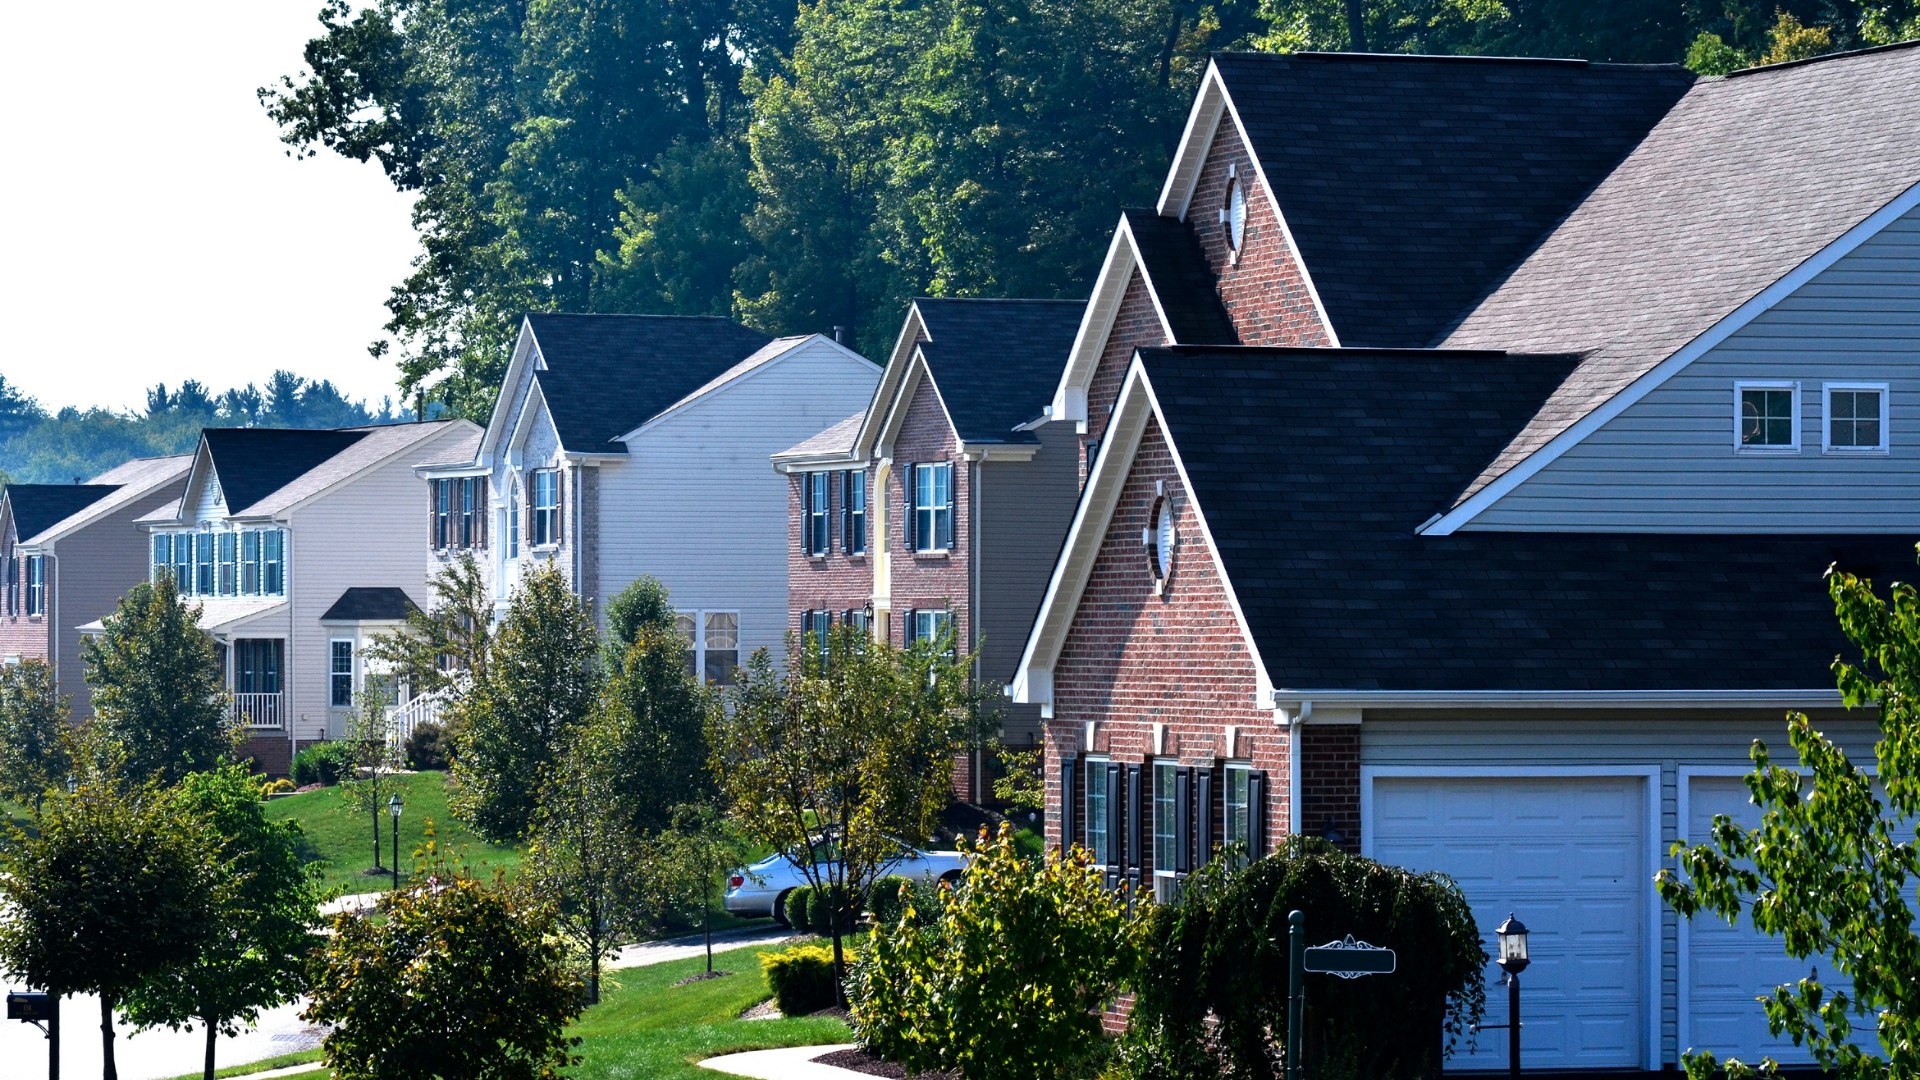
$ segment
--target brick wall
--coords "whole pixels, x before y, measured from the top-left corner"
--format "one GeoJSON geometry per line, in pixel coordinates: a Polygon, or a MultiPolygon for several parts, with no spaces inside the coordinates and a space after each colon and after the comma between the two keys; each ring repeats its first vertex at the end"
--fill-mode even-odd
{"type": "Polygon", "coordinates": [[[1224,116],[1200,174],[1186,218],[1218,282],[1219,293],[1241,342],[1248,345],[1291,345],[1320,346],[1331,345],[1295,253],[1284,232],[1230,115],[1224,116]],[[1248,212],[1241,253],[1236,258],[1228,242],[1227,226],[1219,221],[1219,210],[1226,205],[1230,165],[1237,181],[1246,186],[1248,212]]]}
{"type": "Polygon", "coordinates": [[[1360,729],[1358,725],[1316,725],[1309,723],[1301,728],[1302,811],[1301,824],[1304,831],[1335,840],[1346,851],[1358,854],[1360,835],[1360,729]]]}
{"type": "MultiPolygon", "coordinates": [[[[8,616],[4,606],[4,577],[0,577],[0,657],[18,656],[22,659],[37,659],[50,662],[50,637],[48,620],[43,616],[30,618],[26,615],[27,571],[25,560],[15,549],[16,537],[10,520],[6,535],[0,545],[0,575],[4,574],[7,560],[18,560],[15,571],[18,576],[16,614],[8,616]]],[[[44,595],[50,599],[55,596],[52,578],[57,571],[54,558],[47,559],[47,585],[44,595]]]]}
{"type": "Polygon", "coordinates": [[[1123,763],[1141,763],[1153,756],[1154,724],[1165,724],[1165,752],[1185,764],[1208,765],[1229,755],[1227,727],[1239,729],[1232,757],[1249,759],[1269,776],[1267,834],[1272,841],[1287,833],[1287,732],[1275,726],[1272,713],[1255,708],[1257,672],[1188,496],[1180,486],[1164,436],[1156,424],[1148,424],[1053,673],[1054,704],[1045,737],[1049,845],[1059,844],[1060,759],[1084,754],[1086,723],[1097,722],[1093,749],[1123,763]],[[1155,482],[1163,480],[1176,508],[1177,545],[1174,566],[1163,592],[1156,596],[1140,539],[1154,503],[1155,482]]]}
{"type": "Polygon", "coordinates": [[[906,612],[912,609],[952,609],[954,630],[963,651],[971,651],[973,630],[970,615],[969,560],[972,542],[968,533],[970,473],[968,463],[957,459],[957,439],[929,379],[923,379],[915,390],[892,449],[894,465],[887,491],[891,578],[892,639],[903,644],[907,633],[906,612]],[[951,461],[954,502],[953,546],[947,553],[913,553],[906,541],[907,493],[911,464],[951,461]]]}
{"type": "MultiPolygon", "coordinates": [[[[810,610],[843,611],[865,609],[873,594],[873,568],[869,555],[846,555],[842,527],[843,490],[840,471],[819,473],[829,478],[829,551],[816,557],[807,554],[802,540],[805,521],[802,474],[796,472],[788,475],[789,533],[789,629],[799,634],[803,612],[810,610]]],[[[873,521],[872,496],[869,492],[869,530],[873,521]]],[[[871,483],[871,471],[863,473],[863,482],[871,483]]]]}
{"type": "Polygon", "coordinates": [[[1141,273],[1136,268],[1131,275],[1106,343],[1089,384],[1087,431],[1083,437],[1080,470],[1081,487],[1085,484],[1088,461],[1087,449],[1101,441],[1133,354],[1137,348],[1160,346],[1169,342],[1141,273]]]}

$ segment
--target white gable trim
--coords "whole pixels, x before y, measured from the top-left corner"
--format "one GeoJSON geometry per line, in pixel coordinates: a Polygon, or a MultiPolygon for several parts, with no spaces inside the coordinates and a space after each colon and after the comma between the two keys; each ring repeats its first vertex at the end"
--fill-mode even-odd
{"type": "Polygon", "coordinates": [[[954,439],[957,453],[964,452],[965,447],[937,385],[919,349],[915,348],[898,384],[893,399],[890,403],[882,426],[876,434],[872,447],[879,452],[880,457],[891,459],[893,455],[893,445],[904,422],[913,397],[922,381],[930,386],[954,439]]]}
{"type": "MultiPolygon", "coordinates": [[[[173,519],[173,523],[192,523],[188,515],[196,492],[203,487],[207,476],[214,471],[210,451],[204,432],[197,445],[173,519]]],[[[150,520],[146,526],[152,528],[162,523],[150,520]]],[[[225,493],[223,488],[222,492],[223,502],[225,493]]]]}
{"type": "Polygon", "coordinates": [[[1223,115],[1231,117],[1237,135],[1259,181],[1331,347],[1340,347],[1340,341],[1271,183],[1265,173],[1261,158],[1247,137],[1246,129],[1214,62],[1210,61],[1157,206],[1160,213],[1186,221],[1199,176],[1223,115]],[[1204,138],[1195,137],[1204,131],[1204,138]]]}
{"type": "Polygon", "coordinates": [[[1219,549],[1182,458],[1136,351],[1110,422],[1049,583],[1008,694],[1016,702],[1042,705],[1043,716],[1051,718],[1053,709],[1052,675],[1136,456],[1149,419],[1159,422],[1175,470],[1191,504],[1212,562],[1256,671],[1255,708],[1273,708],[1274,689],[1240,602],[1219,555],[1219,549]]]}
{"type": "MultiPolygon", "coordinates": [[[[523,317],[521,329],[487,424],[475,454],[475,464],[489,468],[493,465],[509,430],[508,424],[511,393],[523,371],[532,363],[538,352],[538,344],[530,320],[523,317]]],[[[529,391],[537,390],[537,380],[529,391]]]]}
{"type": "Polygon", "coordinates": [[[1920,204],[1920,184],[1915,184],[1753,297],[1547,443],[1453,509],[1433,517],[1417,531],[1423,535],[1445,536],[1453,533],[1615,417],[1665,383],[1686,366],[1714,348],[1920,204]]]}
{"type": "MultiPolygon", "coordinates": [[[[532,420],[537,414],[546,415],[548,426],[554,430],[556,446],[559,446],[557,426],[553,424],[550,413],[546,411],[543,391],[536,378],[531,384],[526,397],[512,422],[511,435],[502,449],[502,458],[509,467],[518,468],[523,464],[524,448],[531,431],[532,420]]],[[[564,447],[560,445],[560,453],[564,457],[564,447]]]]}
{"type": "Polygon", "coordinates": [[[917,351],[919,338],[922,333],[932,340],[916,301],[910,304],[894,347],[878,382],[862,423],[853,440],[851,457],[864,461],[874,454],[876,448],[881,442],[881,432],[888,427],[897,402],[899,387],[917,351]]]}
{"type": "MultiPolygon", "coordinates": [[[[1134,271],[1142,266],[1128,220],[1122,214],[1086,308],[1050,409],[1050,419],[1076,421],[1078,433],[1086,434],[1088,418],[1087,391],[1109,339],[1134,271]]],[[[1143,271],[1141,277],[1168,341],[1174,340],[1173,331],[1150,279],[1143,271]]]]}
{"type": "MultiPolygon", "coordinates": [[[[629,442],[662,423],[683,413],[701,403],[750,381],[762,373],[792,360],[816,345],[824,346],[834,358],[870,371],[873,365],[866,358],[823,335],[816,333],[796,341],[786,349],[725,381],[684,397],[636,428],[616,438],[617,442],[629,442]]],[[[623,455],[596,455],[618,459],[623,455]]]]}

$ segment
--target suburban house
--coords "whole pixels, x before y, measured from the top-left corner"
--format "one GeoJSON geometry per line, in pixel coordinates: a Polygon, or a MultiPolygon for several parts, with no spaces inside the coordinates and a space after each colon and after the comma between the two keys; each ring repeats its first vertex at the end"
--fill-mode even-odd
{"type": "Polygon", "coordinates": [[[131,460],[86,482],[65,485],[9,484],[0,494],[0,662],[11,664],[27,659],[41,659],[53,667],[59,692],[69,698],[76,721],[91,716],[78,626],[111,612],[126,591],[146,578],[147,565],[135,519],[179,497],[191,459],[185,455],[131,460]]]}
{"type": "MultiPolygon", "coordinates": [[[[183,595],[201,607],[200,626],[212,636],[226,671],[235,716],[251,735],[245,751],[268,773],[286,773],[293,752],[308,743],[343,737],[365,694],[390,700],[400,691],[368,663],[364,648],[375,635],[397,628],[409,606],[427,596],[419,519],[401,508],[418,506],[427,486],[413,471],[417,462],[469,452],[479,436],[476,425],[459,420],[326,430],[205,429],[177,497],[135,521],[145,532],[148,573],[172,575],[183,595]]],[[[97,620],[81,630],[100,632],[97,620]]]]}
{"type": "MultiPolygon", "coordinates": [[[[1317,55],[1217,57],[1207,70],[1157,206],[1124,218],[1055,392],[1053,418],[1076,424],[1094,459],[1009,692],[1044,714],[1050,842],[1084,843],[1111,873],[1165,896],[1221,842],[1268,850],[1285,834],[1312,833],[1380,860],[1455,877],[1487,932],[1511,911],[1533,930],[1523,1040],[1529,1069],[1663,1069],[1691,1048],[1805,1062],[1792,1044],[1770,1038],[1756,997],[1807,972],[1750,927],[1678,920],[1651,888],[1676,839],[1703,840],[1713,814],[1753,819],[1741,780],[1753,739],[1784,746],[1784,712],[1805,710],[1858,760],[1871,754],[1872,718],[1843,709],[1827,666],[1845,650],[1821,576],[1831,564],[1888,582],[1911,578],[1920,523],[1920,121],[1920,49],[1909,44],[1701,79],[1674,68],[1543,60],[1317,55]]],[[[1481,1037],[1451,1069],[1505,1068],[1505,1038],[1481,1037]]],[[[1506,1022],[1504,995],[1489,994],[1489,1024],[1506,1022]]]]}
{"type": "MultiPolygon", "coordinates": [[[[787,476],[790,630],[819,637],[836,622],[854,623],[902,646],[952,632],[956,649],[977,655],[976,676],[998,686],[1010,679],[1077,495],[1079,442],[1072,425],[1050,423],[1050,398],[1085,305],[1075,301],[919,298],[912,303],[884,373],[866,409],[773,457],[775,469],[787,476]]],[[[1014,705],[1004,715],[1001,738],[1008,746],[1034,746],[1039,738],[1038,710],[1014,705]]],[[[984,770],[971,758],[958,763],[955,781],[960,795],[977,800],[984,770]]]]}
{"type": "Polygon", "coordinates": [[[429,571],[470,553],[479,566],[500,612],[528,566],[555,561],[602,619],[606,600],[645,575],[665,583],[692,648],[693,668],[713,683],[729,683],[734,668],[758,648],[783,649],[787,604],[786,492],[765,466],[769,455],[843,418],[867,402],[881,373],[875,364],[821,334],[775,339],[721,318],[623,315],[533,314],[526,316],[488,424],[476,447],[422,464],[432,549],[429,571]]]}

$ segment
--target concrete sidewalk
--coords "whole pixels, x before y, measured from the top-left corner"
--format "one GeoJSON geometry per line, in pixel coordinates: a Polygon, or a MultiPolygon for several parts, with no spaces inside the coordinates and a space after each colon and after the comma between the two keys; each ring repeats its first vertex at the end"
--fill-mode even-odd
{"type": "MultiPolygon", "coordinates": [[[[620,949],[611,960],[603,963],[603,970],[646,966],[705,955],[703,935],[695,934],[674,938],[633,944],[620,949]]],[[[766,944],[776,944],[805,939],[805,935],[797,935],[790,929],[776,925],[717,932],[713,935],[713,949],[715,953],[766,944]]]]}
{"type": "Polygon", "coordinates": [[[701,1067],[723,1073],[763,1080],[843,1080],[866,1077],[866,1074],[814,1062],[813,1058],[838,1051],[852,1048],[854,1044],[836,1044],[755,1051],[725,1055],[700,1062],[701,1067]]]}

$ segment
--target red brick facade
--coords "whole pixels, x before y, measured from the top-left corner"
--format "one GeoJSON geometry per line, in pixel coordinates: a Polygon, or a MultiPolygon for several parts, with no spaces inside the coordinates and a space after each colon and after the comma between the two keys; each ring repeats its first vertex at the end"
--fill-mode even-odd
{"type": "Polygon", "coordinates": [[[1087,430],[1082,439],[1081,482],[1084,488],[1090,455],[1085,450],[1095,447],[1103,437],[1112,409],[1121,389],[1128,366],[1136,349],[1166,345],[1169,341],[1142,275],[1137,267],[1131,274],[1106,342],[1089,384],[1087,430]]]}
{"type": "Polygon", "coordinates": [[[970,587],[970,464],[959,459],[956,436],[930,379],[922,379],[911,397],[893,446],[893,465],[887,492],[891,590],[892,640],[903,644],[911,631],[907,612],[919,609],[951,610],[956,639],[963,651],[971,650],[970,587]],[[912,464],[952,462],[953,525],[951,549],[938,553],[915,552],[907,542],[908,490],[912,464]]]}
{"type": "MultiPolygon", "coordinates": [[[[872,553],[848,554],[845,539],[845,469],[813,474],[827,478],[829,541],[827,552],[810,556],[805,549],[803,534],[806,518],[802,501],[804,476],[799,471],[789,475],[789,629],[799,634],[804,613],[810,610],[834,611],[837,622],[845,611],[863,611],[871,600],[873,589],[872,553]]],[[[872,501],[870,470],[853,470],[854,481],[868,486],[869,547],[871,543],[872,501]]]]}
{"type": "MultiPolygon", "coordinates": [[[[17,538],[10,520],[5,535],[0,541],[0,656],[49,661],[51,641],[49,623],[45,615],[27,616],[27,569],[25,557],[16,550],[17,538]],[[5,573],[9,565],[16,576],[11,613],[5,605],[5,573]]],[[[55,596],[53,577],[56,572],[55,559],[48,557],[46,561],[46,586],[43,595],[50,598],[55,596]]]]}

